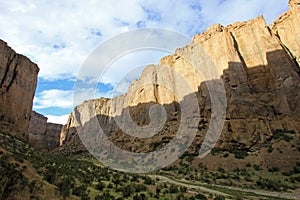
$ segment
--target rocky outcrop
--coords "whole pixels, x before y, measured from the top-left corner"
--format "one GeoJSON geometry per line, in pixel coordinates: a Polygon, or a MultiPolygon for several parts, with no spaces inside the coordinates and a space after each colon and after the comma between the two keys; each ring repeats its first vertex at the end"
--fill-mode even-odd
{"type": "Polygon", "coordinates": [[[140,148],[150,147],[142,151],[151,150],[151,143],[164,142],[171,139],[175,131],[172,127],[180,123],[180,114],[179,109],[174,102],[180,102],[191,93],[196,92],[198,97],[201,118],[198,129],[198,136],[195,142],[195,147],[201,144],[206,133],[212,112],[210,96],[206,84],[210,82],[216,82],[218,78],[224,82],[227,99],[227,110],[225,123],[217,147],[227,150],[238,149],[255,150],[259,148],[272,138],[279,131],[296,132],[300,131],[300,108],[299,47],[299,32],[300,28],[299,21],[299,8],[296,1],[290,1],[293,8],[281,17],[271,26],[267,26],[262,16],[247,22],[240,22],[224,27],[220,25],[214,25],[205,32],[194,37],[190,45],[179,49],[172,55],[162,58],[160,64],[156,66],[152,65],[145,68],[139,80],[133,81],[126,94],[112,99],[99,99],[86,101],[74,109],[62,133],[61,143],[66,143],[76,137],[76,127],[90,122],[90,111],[94,109],[101,126],[112,140],[119,144],[129,144],[122,147],[131,151],[136,142],[124,135],[115,122],[120,117],[125,125],[132,122],[122,117],[128,107],[136,124],[146,126],[149,122],[149,116],[144,112],[154,103],[168,105],[166,126],[162,130],[162,135],[170,135],[164,139],[160,136],[148,141],[144,141],[140,148]],[[219,77],[213,78],[201,77],[193,66],[191,60],[196,61],[203,58],[197,50],[198,45],[204,50],[214,64],[219,77]],[[176,77],[178,72],[189,85],[187,89],[176,77]],[[77,112],[81,116],[79,121],[74,117],[77,112]],[[177,96],[173,94],[182,94],[177,96]]]}
{"type": "Polygon", "coordinates": [[[37,65],[29,60],[28,58],[22,55],[18,54],[7,45],[4,41],[0,40],[0,130],[11,134],[18,137],[20,139],[25,140],[26,138],[25,134],[27,131],[29,124],[30,117],[32,109],[33,99],[36,87],[37,81],[37,76],[39,69],[37,65]]]}
{"type": "Polygon", "coordinates": [[[34,148],[45,152],[50,151],[58,147],[60,143],[60,134],[62,129],[62,125],[59,124],[47,123],[48,118],[38,113],[33,111],[31,115],[30,125],[27,133],[28,135],[28,143],[34,148]]]}
{"type": "Polygon", "coordinates": [[[300,46],[299,42],[296,42],[300,36],[300,1],[298,0],[291,0],[288,4],[292,7],[289,11],[282,15],[270,26],[273,34],[276,36],[281,44],[285,49],[295,60],[299,68],[300,58],[300,46]]]}
{"type": "Polygon", "coordinates": [[[298,0],[289,0],[289,6],[292,8],[300,6],[300,1],[298,0]]]}
{"type": "MultiPolygon", "coordinates": [[[[280,40],[274,35],[266,25],[263,17],[258,18],[247,22],[233,24],[227,27],[217,26],[212,27],[209,31],[194,37],[193,41],[203,47],[216,65],[219,71],[223,71],[223,78],[226,90],[228,106],[227,117],[221,138],[219,141],[219,147],[227,149],[236,148],[244,148],[249,149],[260,144],[264,144],[273,134],[277,130],[287,129],[296,131],[300,130],[299,123],[299,78],[297,65],[291,57],[289,51],[282,45],[280,40]]],[[[299,37],[296,37],[297,32],[290,32],[290,37],[294,38],[293,43],[299,44],[299,37]]]]}

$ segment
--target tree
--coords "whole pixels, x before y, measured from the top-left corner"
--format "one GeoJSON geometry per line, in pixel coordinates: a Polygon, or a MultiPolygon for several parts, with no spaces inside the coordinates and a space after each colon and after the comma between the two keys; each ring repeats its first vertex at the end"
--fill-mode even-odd
{"type": "Polygon", "coordinates": [[[99,181],[97,185],[95,187],[96,189],[101,191],[105,188],[105,184],[101,181],[99,181]]]}
{"type": "Polygon", "coordinates": [[[125,185],[127,186],[123,187],[121,191],[124,198],[127,198],[131,196],[131,193],[135,192],[134,191],[131,185],[125,185]]]}

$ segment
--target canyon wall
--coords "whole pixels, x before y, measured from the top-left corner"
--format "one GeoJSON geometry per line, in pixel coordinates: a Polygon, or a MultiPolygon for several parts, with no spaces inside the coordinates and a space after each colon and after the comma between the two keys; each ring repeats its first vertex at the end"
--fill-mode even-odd
{"type": "Polygon", "coordinates": [[[60,134],[62,129],[62,125],[58,124],[51,123],[47,123],[48,118],[38,113],[33,111],[31,115],[30,125],[28,131],[27,130],[28,138],[27,140],[29,145],[30,145],[34,148],[45,152],[50,151],[58,147],[60,143],[60,134]]]}
{"type": "MultiPolygon", "coordinates": [[[[272,138],[277,131],[299,132],[300,128],[300,106],[299,49],[300,40],[299,31],[300,12],[299,1],[290,1],[291,9],[279,18],[272,25],[267,26],[262,16],[247,22],[240,22],[224,27],[220,25],[214,25],[202,34],[196,35],[188,46],[179,49],[172,55],[162,58],[159,65],[151,65],[146,67],[139,79],[132,82],[126,94],[112,99],[101,98],[87,101],[75,108],[61,134],[61,144],[68,143],[76,138],[76,127],[89,123],[92,109],[94,110],[101,125],[112,139],[120,141],[124,144],[129,143],[124,148],[131,148],[136,144],[122,134],[113,119],[123,115],[125,109],[131,107],[131,114],[135,119],[136,125],[144,125],[149,123],[149,118],[143,105],[155,103],[167,105],[169,116],[166,124],[169,124],[163,134],[171,134],[175,133],[170,124],[180,123],[178,108],[174,102],[180,102],[193,91],[197,93],[200,109],[201,118],[198,129],[200,137],[195,141],[196,146],[201,143],[208,127],[211,116],[210,96],[205,83],[215,80],[200,77],[190,61],[202,58],[196,50],[199,45],[204,50],[216,67],[217,72],[221,75],[217,78],[224,82],[227,99],[227,110],[225,123],[217,147],[228,150],[237,149],[255,150],[272,138]],[[187,90],[176,78],[176,73],[180,74],[189,85],[187,90]],[[79,113],[81,118],[75,119],[75,113],[79,113]],[[167,85],[162,87],[161,82],[167,85]],[[178,93],[182,94],[176,97],[178,93]]],[[[142,147],[149,146],[147,150],[151,150],[151,143],[161,142],[162,137],[158,137],[142,147]]],[[[121,117],[124,123],[130,123],[129,119],[121,117]]]]}
{"type": "Polygon", "coordinates": [[[0,40],[0,130],[11,134],[15,136],[24,141],[26,140],[26,133],[28,128],[32,109],[33,99],[37,83],[37,76],[39,69],[37,65],[29,60],[28,58],[22,55],[18,54],[7,45],[4,41],[0,40]]]}

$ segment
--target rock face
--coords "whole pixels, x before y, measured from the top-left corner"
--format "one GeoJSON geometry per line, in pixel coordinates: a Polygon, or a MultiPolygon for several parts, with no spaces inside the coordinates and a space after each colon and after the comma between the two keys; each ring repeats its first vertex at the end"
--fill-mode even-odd
{"type": "Polygon", "coordinates": [[[60,143],[60,134],[62,129],[62,125],[59,124],[47,123],[48,118],[38,113],[33,111],[31,115],[30,125],[27,134],[28,132],[28,143],[34,148],[45,152],[50,151],[58,147],[60,143]]]}
{"type": "MultiPolygon", "coordinates": [[[[299,66],[300,54],[299,50],[300,38],[300,19],[298,1],[289,1],[292,8],[269,27],[266,24],[262,16],[247,22],[240,22],[224,27],[220,25],[214,25],[205,32],[194,37],[190,45],[179,49],[172,55],[162,58],[160,64],[156,66],[152,65],[145,68],[139,80],[134,81],[125,95],[111,99],[99,99],[87,101],[75,108],[62,132],[61,144],[71,141],[76,137],[76,127],[90,122],[90,110],[94,110],[101,125],[113,140],[128,143],[127,147],[136,145],[131,140],[122,135],[114,119],[124,114],[126,108],[131,108],[131,115],[137,125],[144,125],[149,123],[149,116],[143,112],[148,111],[143,105],[155,103],[168,105],[167,127],[179,123],[180,119],[179,109],[174,102],[179,102],[192,92],[196,92],[198,97],[201,118],[198,129],[198,137],[195,142],[195,146],[201,144],[211,118],[210,96],[205,83],[212,82],[215,80],[199,76],[190,61],[202,58],[196,50],[199,45],[205,52],[214,64],[219,75],[218,79],[224,81],[227,99],[227,110],[225,123],[217,147],[227,150],[238,149],[254,150],[258,149],[280,131],[299,132],[300,128],[300,89],[299,66]],[[176,78],[176,73],[180,74],[190,87],[184,87],[176,78]],[[76,112],[80,114],[80,120],[74,118],[76,112]],[[177,96],[173,94],[182,94],[177,96]]],[[[166,127],[162,133],[166,135],[173,135],[175,130],[166,127]]],[[[161,142],[163,137],[159,137],[150,141],[150,143],[161,142]]],[[[132,123],[125,118],[124,124],[132,123]]],[[[149,148],[145,150],[151,150],[151,145],[148,140],[149,148]]],[[[142,146],[147,146],[147,141],[142,146]]]]}
{"type": "Polygon", "coordinates": [[[39,69],[37,65],[32,62],[26,57],[22,55],[18,54],[7,45],[4,41],[0,40],[0,130],[11,134],[16,136],[20,139],[25,140],[26,138],[25,134],[28,128],[29,124],[30,117],[32,109],[32,104],[37,82],[37,76],[39,69]]]}
{"type": "Polygon", "coordinates": [[[274,35],[276,35],[280,41],[282,45],[291,56],[295,59],[299,67],[300,59],[300,46],[299,42],[294,42],[299,40],[300,34],[300,28],[299,24],[300,14],[300,1],[298,0],[291,0],[289,3],[291,7],[291,9],[287,12],[281,16],[271,25],[271,29],[274,35]]]}
{"type": "Polygon", "coordinates": [[[289,5],[291,8],[296,7],[300,5],[300,1],[298,0],[289,0],[289,5]]]}

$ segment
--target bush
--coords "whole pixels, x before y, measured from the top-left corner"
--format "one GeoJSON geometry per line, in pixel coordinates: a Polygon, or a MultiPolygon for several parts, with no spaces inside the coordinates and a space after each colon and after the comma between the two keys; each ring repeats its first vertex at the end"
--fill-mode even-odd
{"type": "Polygon", "coordinates": [[[198,193],[195,197],[196,199],[201,200],[207,200],[207,197],[205,195],[198,193]]]}
{"type": "Polygon", "coordinates": [[[233,150],[233,152],[232,152],[235,156],[235,158],[240,159],[244,159],[248,154],[249,153],[245,150],[233,150]]]}
{"type": "Polygon", "coordinates": [[[289,188],[288,187],[280,182],[281,181],[276,181],[269,179],[261,179],[257,181],[256,180],[256,185],[261,188],[266,189],[272,190],[275,191],[284,191],[289,188]]]}
{"type": "Polygon", "coordinates": [[[213,199],[216,200],[225,200],[225,197],[221,196],[217,196],[213,199]]]}
{"type": "Polygon", "coordinates": [[[58,186],[59,190],[63,196],[65,198],[70,195],[70,191],[74,186],[74,182],[75,182],[73,178],[69,177],[63,177],[63,179],[59,182],[57,186],[58,186]]]}
{"type": "Polygon", "coordinates": [[[98,200],[115,200],[115,197],[108,192],[110,191],[106,191],[101,195],[94,196],[96,197],[93,199],[98,200]]]}
{"type": "Polygon", "coordinates": [[[225,173],[225,169],[221,167],[218,167],[218,171],[222,173],[225,173]]]}
{"type": "Polygon", "coordinates": [[[211,149],[211,153],[213,156],[218,154],[218,153],[222,151],[220,148],[217,148],[215,147],[211,149]]]}
{"type": "Polygon", "coordinates": [[[178,191],[178,187],[174,185],[171,185],[170,189],[169,187],[169,192],[172,193],[177,193],[178,191]]]}
{"type": "Polygon", "coordinates": [[[286,134],[294,134],[295,132],[296,131],[283,130],[277,129],[279,130],[275,130],[274,135],[274,139],[281,139],[281,138],[285,140],[287,142],[288,142],[293,138],[290,136],[286,134]]]}
{"type": "Polygon", "coordinates": [[[253,167],[256,171],[262,170],[260,169],[262,168],[258,165],[254,164],[253,167]]]}
{"type": "Polygon", "coordinates": [[[268,171],[274,173],[274,172],[278,172],[279,170],[279,168],[277,167],[272,167],[268,169],[268,171]]]}
{"type": "Polygon", "coordinates": [[[150,177],[146,176],[144,178],[144,184],[148,185],[152,185],[152,179],[150,177]]]}
{"type": "Polygon", "coordinates": [[[86,194],[87,186],[85,185],[80,185],[82,186],[75,187],[73,191],[73,195],[80,196],[84,196],[82,195],[86,194]]]}
{"type": "Polygon", "coordinates": [[[134,184],[133,186],[136,193],[143,192],[141,191],[146,191],[147,189],[147,187],[143,184],[134,184]]]}
{"type": "Polygon", "coordinates": [[[176,196],[176,200],[184,200],[185,198],[183,194],[179,194],[176,196]]]}
{"type": "Polygon", "coordinates": [[[124,198],[127,198],[131,196],[131,195],[134,191],[133,187],[131,185],[127,185],[121,189],[121,192],[124,198]]]}
{"type": "Polygon", "coordinates": [[[105,184],[101,181],[99,182],[98,183],[95,187],[96,189],[101,191],[105,188],[105,184]]]}

